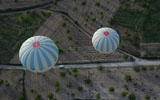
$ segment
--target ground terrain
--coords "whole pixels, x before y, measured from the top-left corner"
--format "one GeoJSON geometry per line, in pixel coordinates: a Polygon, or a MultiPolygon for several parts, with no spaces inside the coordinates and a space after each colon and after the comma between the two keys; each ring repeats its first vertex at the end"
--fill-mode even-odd
{"type": "Polygon", "coordinates": [[[71,69],[53,69],[45,73],[40,74],[36,74],[28,71],[16,70],[9,70],[1,69],[0,74],[0,78],[4,80],[4,82],[0,87],[0,91],[2,94],[5,89],[6,93],[3,97],[1,96],[4,100],[15,100],[15,95],[10,94],[11,91],[15,91],[14,93],[19,97],[22,93],[22,89],[24,93],[23,96],[26,96],[27,100],[34,100],[37,95],[38,94],[42,95],[40,100],[47,100],[47,97],[49,93],[53,93],[53,98],[56,98],[57,100],[72,99],[78,98],[83,99],[96,99],[96,95],[99,94],[101,99],[120,100],[128,100],[128,95],[132,93],[136,95],[136,100],[145,100],[144,97],[145,95],[149,95],[151,99],[149,100],[159,100],[160,98],[159,91],[160,93],[160,87],[159,67],[144,67],[148,69],[146,71],[142,70],[142,67],[140,67],[140,72],[136,72],[132,69],[134,68],[125,67],[123,68],[104,68],[101,70],[96,69],[98,68],[86,69],[78,69],[77,72],[75,70],[71,69]],[[130,75],[132,79],[132,81],[126,82],[124,78],[125,76],[126,75],[130,75]],[[122,97],[121,94],[124,90],[128,93],[126,97],[122,97]],[[88,78],[91,82],[85,84],[84,79],[88,78]],[[10,84],[9,88],[5,86],[6,82],[5,83],[6,79],[10,84]],[[113,87],[114,88],[114,92],[109,92],[109,87],[113,87]],[[20,78],[24,79],[24,84],[22,85],[18,81],[22,79],[20,78]],[[80,92],[77,88],[78,86],[82,86],[83,88],[80,92]],[[60,76],[61,71],[62,72],[66,73],[64,77],[60,76]],[[67,85],[70,81],[71,86],[67,86],[67,85]],[[72,93],[75,93],[75,96],[71,96],[72,93]],[[21,87],[24,86],[24,91],[21,87]],[[57,85],[57,81],[58,83],[60,85],[57,85]],[[17,86],[16,90],[15,86],[17,86]],[[74,75],[77,74],[77,76],[74,75]],[[128,89],[126,87],[127,85],[128,89]],[[9,97],[10,99],[7,98],[9,97]]]}

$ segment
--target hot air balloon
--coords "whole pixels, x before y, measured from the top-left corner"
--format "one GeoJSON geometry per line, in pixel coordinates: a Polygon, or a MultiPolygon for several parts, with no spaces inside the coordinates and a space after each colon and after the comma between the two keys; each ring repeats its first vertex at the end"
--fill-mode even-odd
{"type": "Polygon", "coordinates": [[[21,62],[25,68],[33,72],[44,72],[52,68],[56,63],[58,59],[58,50],[56,45],[54,41],[53,41],[47,37],[43,36],[35,36],[33,37],[32,37],[26,40],[22,45],[19,52],[19,57],[21,62]]]}
{"type": "Polygon", "coordinates": [[[119,40],[120,42],[119,36],[117,32],[111,28],[105,27],[106,28],[101,28],[97,30],[94,34],[92,39],[93,47],[98,51],[101,53],[107,54],[111,53],[117,49],[119,45],[119,40]]]}

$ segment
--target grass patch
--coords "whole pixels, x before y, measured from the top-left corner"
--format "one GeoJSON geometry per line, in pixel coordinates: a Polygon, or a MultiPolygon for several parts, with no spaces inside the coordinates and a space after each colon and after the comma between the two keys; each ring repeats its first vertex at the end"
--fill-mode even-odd
{"type": "Polygon", "coordinates": [[[0,17],[0,51],[0,63],[3,64],[9,63],[10,60],[14,57],[16,53],[18,53],[20,47],[23,42],[30,37],[34,35],[34,34],[38,29],[43,22],[50,16],[50,13],[48,13],[41,11],[36,11],[30,10],[32,11],[28,11],[20,13],[8,14],[9,15],[1,14],[0,17]]]}

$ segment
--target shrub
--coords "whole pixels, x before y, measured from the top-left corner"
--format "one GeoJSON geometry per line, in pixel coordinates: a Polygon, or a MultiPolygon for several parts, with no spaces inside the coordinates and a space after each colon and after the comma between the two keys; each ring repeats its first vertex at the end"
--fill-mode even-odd
{"type": "Polygon", "coordinates": [[[101,97],[100,98],[100,93],[97,93],[95,97],[97,98],[95,99],[100,99],[101,97]]]}
{"type": "Polygon", "coordinates": [[[61,71],[60,74],[61,77],[65,77],[66,73],[63,71],[61,71]]]}
{"type": "Polygon", "coordinates": [[[57,4],[56,0],[53,0],[53,5],[55,6],[57,4]]]}
{"type": "Polygon", "coordinates": [[[67,25],[65,24],[67,23],[63,22],[61,23],[62,27],[65,27],[67,25]]]}
{"type": "Polygon", "coordinates": [[[96,4],[96,6],[100,6],[100,2],[96,2],[95,6],[96,4]]]}
{"type": "Polygon", "coordinates": [[[102,66],[97,66],[99,67],[96,69],[101,70],[104,68],[102,66]]]}
{"type": "Polygon", "coordinates": [[[151,71],[155,70],[154,69],[154,66],[150,66],[149,69],[151,71]]]}
{"type": "Polygon", "coordinates": [[[68,38],[68,40],[72,40],[72,36],[70,35],[66,38],[68,38]]]}
{"type": "Polygon", "coordinates": [[[8,83],[7,81],[5,84],[6,87],[9,87],[10,85],[9,81],[8,83]]]}
{"type": "Polygon", "coordinates": [[[79,85],[77,88],[80,92],[81,91],[83,90],[83,87],[79,85]]]}
{"type": "Polygon", "coordinates": [[[67,85],[68,88],[71,88],[72,87],[72,83],[70,82],[68,82],[67,85]]]}
{"type": "Polygon", "coordinates": [[[132,80],[131,76],[129,75],[125,75],[125,79],[127,83],[128,82],[132,80]]]}
{"type": "Polygon", "coordinates": [[[96,17],[94,17],[93,16],[92,21],[96,21],[96,17]]]}
{"type": "Polygon", "coordinates": [[[144,71],[146,71],[148,69],[144,66],[143,66],[140,68],[144,71]]]}
{"type": "Polygon", "coordinates": [[[126,59],[128,59],[128,55],[124,54],[123,53],[123,58],[126,59]]]}
{"type": "Polygon", "coordinates": [[[72,68],[72,72],[77,72],[77,68],[72,68]]]}
{"type": "Polygon", "coordinates": [[[73,93],[72,91],[71,96],[74,97],[75,95],[74,91],[73,93]]]}
{"type": "Polygon", "coordinates": [[[59,91],[59,87],[56,87],[55,90],[55,92],[58,92],[59,91]]]}
{"type": "Polygon", "coordinates": [[[63,53],[63,49],[62,48],[58,48],[59,52],[59,53],[63,53]]]}
{"type": "Polygon", "coordinates": [[[77,77],[77,73],[74,73],[73,76],[76,77],[77,77]]]}
{"type": "Polygon", "coordinates": [[[14,0],[15,4],[16,3],[20,0],[14,0]]]}
{"type": "Polygon", "coordinates": [[[127,94],[126,90],[125,92],[124,90],[121,94],[122,97],[125,97],[127,94]]]}
{"type": "Polygon", "coordinates": [[[18,100],[25,100],[24,96],[20,96],[19,95],[18,100]]]}
{"type": "Polygon", "coordinates": [[[133,69],[135,72],[140,72],[140,70],[139,66],[134,66],[133,69]]]}
{"type": "Polygon", "coordinates": [[[66,33],[70,33],[70,30],[68,29],[66,29],[66,33]]]}
{"type": "Polygon", "coordinates": [[[55,43],[58,44],[60,42],[57,40],[55,40],[55,43]]]}
{"type": "Polygon", "coordinates": [[[3,79],[0,78],[0,85],[4,84],[3,83],[3,79]]]}
{"type": "Polygon", "coordinates": [[[150,96],[148,95],[146,95],[144,96],[145,100],[150,100],[150,96]]]}
{"type": "Polygon", "coordinates": [[[35,97],[35,100],[40,100],[41,99],[41,95],[39,94],[38,93],[35,97]]]}
{"type": "Polygon", "coordinates": [[[84,1],[80,4],[82,5],[86,5],[86,1],[84,1]]]}
{"type": "Polygon", "coordinates": [[[156,73],[155,78],[159,78],[159,75],[157,74],[156,73]]]}
{"type": "Polygon", "coordinates": [[[59,82],[57,80],[55,86],[58,87],[59,86],[59,82]]]}
{"type": "Polygon", "coordinates": [[[136,100],[136,96],[133,94],[129,94],[128,99],[131,100],[136,100]]]}
{"type": "Polygon", "coordinates": [[[67,52],[70,52],[70,48],[67,48],[67,52]]]}
{"type": "Polygon", "coordinates": [[[129,90],[128,86],[125,84],[124,83],[123,88],[126,88],[124,89],[129,90]]]}
{"type": "Polygon", "coordinates": [[[89,83],[92,81],[90,79],[86,77],[85,79],[84,77],[84,83],[90,84],[89,83]]]}
{"type": "Polygon", "coordinates": [[[30,92],[33,93],[35,91],[32,89],[30,89],[30,92]]]}
{"type": "Polygon", "coordinates": [[[49,93],[47,97],[50,99],[54,98],[53,97],[53,94],[51,93],[49,93]]]}
{"type": "Polygon", "coordinates": [[[112,92],[114,92],[114,87],[109,87],[109,91],[112,92]]]}

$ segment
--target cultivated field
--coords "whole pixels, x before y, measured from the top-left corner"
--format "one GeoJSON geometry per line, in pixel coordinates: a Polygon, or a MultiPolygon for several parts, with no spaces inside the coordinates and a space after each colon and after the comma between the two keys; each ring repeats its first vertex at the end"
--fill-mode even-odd
{"type": "Polygon", "coordinates": [[[53,0],[0,0],[0,11],[11,10],[24,8],[31,7],[35,6],[42,5],[46,4],[52,1],[53,0]]]}
{"type": "MultiPolygon", "coordinates": [[[[160,98],[160,93],[159,95],[160,89],[160,78],[159,76],[160,72],[159,67],[154,67],[150,66],[152,67],[134,67],[134,71],[132,68],[125,67],[127,68],[103,68],[83,69],[53,69],[45,73],[41,74],[37,74],[26,71],[25,70],[24,79],[24,84],[25,90],[23,90],[24,94],[25,97],[26,95],[27,100],[33,100],[36,98],[40,98],[35,100],[47,100],[47,98],[53,98],[58,100],[62,100],[67,99],[65,100],[78,98],[81,99],[97,99],[122,100],[131,100],[133,99],[128,99],[131,94],[135,96],[137,100],[159,100],[160,98]],[[150,98],[151,99],[146,99],[146,98],[150,98]]],[[[4,88],[6,92],[6,93],[4,97],[10,99],[2,99],[5,100],[14,100],[15,95],[12,95],[11,91],[16,91],[13,93],[17,93],[18,90],[12,89],[15,85],[12,81],[11,82],[13,76],[14,80],[14,81],[18,82],[18,76],[22,76],[22,71],[14,70],[15,71],[10,70],[6,71],[2,70],[0,74],[0,78],[4,79],[4,83],[0,86],[0,93],[4,93],[4,88]],[[5,80],[9,80],[7,81],[10,82],[10,87],[5,87],[5,80]],[[8,76],[8,78],[5,77],[8,76]]],[[[20,90],[18,95],[22,94],[20,90]]],[[[18,85],[17,89],[22,85],[18,85]]]]}

